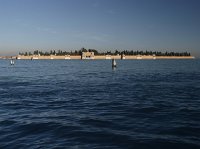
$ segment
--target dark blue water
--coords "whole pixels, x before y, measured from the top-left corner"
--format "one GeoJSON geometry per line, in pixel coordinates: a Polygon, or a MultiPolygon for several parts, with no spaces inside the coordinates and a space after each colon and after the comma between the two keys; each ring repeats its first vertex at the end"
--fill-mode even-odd
{"type": "Polygon", "coordinates": [[[98,60],[94,61],[86,60],[37,60],[33,61],[25,60],[21,60],[15,61],[15,65],[11,67],[9,60],[0,60],[0,148],[5,149],[20,149],[57,148],[88,149],[92,148],[135,149],[158,149],[162,148],[171,149],[189,149],[200,148],[200,60],[117,60],[118,67],[113,71],[111,67],[111,61],[107,60],[98,60]]]}

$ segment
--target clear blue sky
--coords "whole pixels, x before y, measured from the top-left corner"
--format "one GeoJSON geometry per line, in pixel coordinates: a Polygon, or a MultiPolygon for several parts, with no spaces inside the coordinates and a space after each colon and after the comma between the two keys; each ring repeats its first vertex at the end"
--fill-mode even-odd
{"type": "Polygon", "coordinates": [[[195,55],[200,56],[200,0],[0,0],[0,55],[11,54],[15,54],[21,51],[32,51],[38,49],[46,51],[52,49],[72,50],[79,49],[82,47],[89,48],[93,48],[99,50],[110,50],[121,49],[134,50],[142,49],[140,50],[179,51],[188,51],[195,55]]]}

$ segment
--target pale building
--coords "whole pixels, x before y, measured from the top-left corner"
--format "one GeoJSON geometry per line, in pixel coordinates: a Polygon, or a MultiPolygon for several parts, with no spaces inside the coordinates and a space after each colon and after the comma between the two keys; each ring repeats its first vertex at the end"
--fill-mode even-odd
{"type": "Polygon", "coordinates": [[[81,59],[94,59],[94,52],[82,52],[81,59]]]}

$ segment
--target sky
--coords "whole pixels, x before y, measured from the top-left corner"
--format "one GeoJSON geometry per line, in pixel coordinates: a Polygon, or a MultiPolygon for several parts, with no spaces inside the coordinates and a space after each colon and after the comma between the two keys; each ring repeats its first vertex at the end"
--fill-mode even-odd
{"type": "Polygon", "coordinates": [[[97,49],[98,51],[119,50],[139,50],[168,51],[183,52],[187,51],[196,57],[200,57],[200,0],[0,0],[0,55],[14,55],[24,51],[30,51],[39,50],[48,51],[52,49],[59,49],[68,51],[73,50],[78,50],[84,47],[84,48],[97,49]]]}

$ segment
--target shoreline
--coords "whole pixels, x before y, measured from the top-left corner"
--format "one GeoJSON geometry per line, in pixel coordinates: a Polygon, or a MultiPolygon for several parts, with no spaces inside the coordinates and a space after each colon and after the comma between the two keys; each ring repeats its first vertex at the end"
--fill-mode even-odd
{"type": "Polygon", "coordinates": [[[40,56],[36,55],[28,56],[19,55],[17,56],[10,56],[0,57],[0,59],[16,59],[21,60],[19,59],[26,60],[54,60],[52,59],[58,60],[62,60],[60,59],[67,60],[79,60],[83,59],[100,60],[118,59],[127,60],[139,60],[146,59],[144,60],[159,59],[195,59],[195,57],[193,56],[155,56],[137,55],[124,55],[123,57],[120,55],[102,55],[90,57],[89,58],[85,57],[83,58],[82,56],[78,55],[72,55],[58,56],[54,55],[48,56],[40,56]]]}
{"type": "Polygon", "coordinates": [[[139,59],[137,60],[142,59],[195,59],[195,57],[191,56],[149,56],[139,55],[135,56],[127,55],[122,57],[119,55],[107,55],[97,56],[86,58],[85,57],[83,58],[79,55],[75,55],[71,56],[73,55],[59,56],[52,55],[50,56],[16,56],[12,58],[19,59],[29,59],[33,60],[42,59],[67,59],[65,60],[75,59],[79,60],[84,59],[101,60],[112,59],[139,59]]]}

